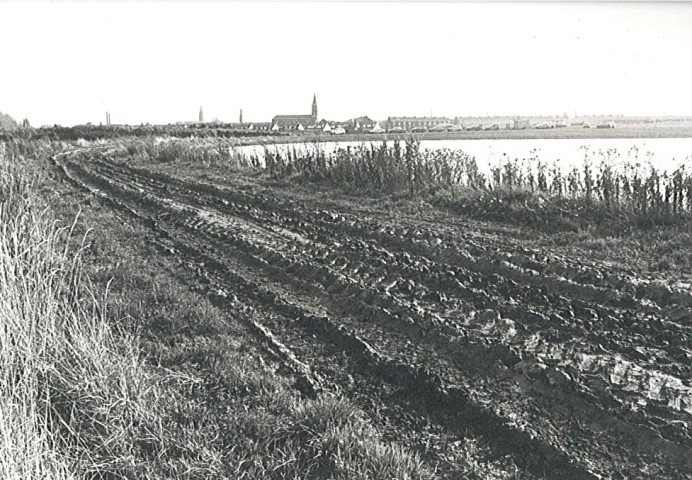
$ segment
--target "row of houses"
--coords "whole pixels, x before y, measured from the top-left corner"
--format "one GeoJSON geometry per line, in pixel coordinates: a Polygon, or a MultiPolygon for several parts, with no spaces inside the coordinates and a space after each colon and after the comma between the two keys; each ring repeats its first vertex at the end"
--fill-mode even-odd
{"type": "MultiPolygon", "coordinates": [[[[203,123],[195,122],[182,125],[187,128],[206,128],[210,126],[215,126],[238,130],[244,130],[252,132],[277,132],[345,134],[353,134],[374,133],[441,132],[493,130],[518,130],[536,128],[541,128],[545,125],[550,124],[557,126],[568,126],[559,122],[543,122],[535,123],[527,119],[516,119],[512,122],[502,123],[493,123],[459,122],[453,119],[424,117],[391,117],[387,120],[378,122],[365,116],[343,122],[335,121],[321,120],[312,124],[306,121],[281,121],[246,123],[231,123],[211,122],[203,123]]],[[[580,122],[571,126],[582,126],[580,122]]]]}
{"type": "Polygon", "coordinates": [[[387,129],[395,129],[412,130],[418,128],[424,128],[429,129],[438,125],[449,124],[453,124],[453,120],[443,117],[434,117],[389,117],[386,123],[387,129]]]}
{"type": "Polygon", "coordinates": [[[375,131],[385,131],[377,122],[372,120],[367,117],[361,117],[343,122],[323,120],[310,124],[311,123],[292,120],[288,121],[277,121],[273,120],[271,126],[272,131],[292,130],[303,132],[322,132],[335,134],[356,133],[375,131]]]}
{"type": "Polygon", "coordinates": [[[514,129],[521,129],[532,128],[533,123],[530,118],[522,117],[457,117],[453,118],[443,117],[390,116],[386,121],[375,121],[367,116],[363,116],[341,122],[337,121],[318,120],[318,110],[316,96],[314,94],[310,114],[276,115],[270,123],[268,129],[272,131],[326,132],[335,134],[344,133],[362,133],[434,131],[483,130],[514,129]]]}
{"type": "MultiPolygon", "coordinates": [[[[367,116],[363,116],[344,121],[336,121],[318,120],[316,94],[313,99],[311,114],[277,115],[271,121],[270,131],[326,132],[334,134],[347,133],[375,133],[391,131],[398,132],[433,131],[440,131],[463,130],[466,123],[459,117],[453,118],[442,117],[390,116],[386,121],[376,121],[367,116]]],[[[517,121],[513,125],[506,123],[501,123],[503,128],[525,128],[524,122],[517,121]]],[[[486,124],[479,124],[479,127],[486,128],[486,124]]]]}
{"type": "Polygon", "coordinates": [[[314,95],[310,114],[277,115],[272,118],[270,130],[275,131],[308,131],[338,133],[354,133],[368,131],[379,128],[376,122],[366,116],[359,117],[343,122],[323,120],[318,120],[318,109],[316,95],[314,95]]]}

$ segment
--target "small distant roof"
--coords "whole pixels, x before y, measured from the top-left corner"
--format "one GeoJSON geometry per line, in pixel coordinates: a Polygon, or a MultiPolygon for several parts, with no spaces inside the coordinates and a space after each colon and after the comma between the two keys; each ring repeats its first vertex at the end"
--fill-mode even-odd
{"type": "Polygon", "coordinates": [[[376,122],[367,116],[361,116],[350,120],[348,121],[354,123],[367,124],[373,124],[376,122]]]}

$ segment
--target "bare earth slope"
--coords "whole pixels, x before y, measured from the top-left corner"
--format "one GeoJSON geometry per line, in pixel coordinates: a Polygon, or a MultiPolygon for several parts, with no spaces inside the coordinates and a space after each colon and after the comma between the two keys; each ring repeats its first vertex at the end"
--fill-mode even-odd
{"type": "Polygon", "coordinates": [[[462,219],[452,223],[434,213],[411,217],[334,201],[327,204],[278,189],[209,185],[129,166],[95,150],[58,155],[54,164],[75,188],[83,189],[149,227],[162,255],[174,255],[188,259],[202,291],[218,300],[252,310],[253,327],[271,354],[281,359],[304,393],[337,392],[363,404],[375,423],[390,424],[402,443],[424,444],[424,435],[443,435],[455,439],[445,458],[431,456],[433,462],[455,462],[454,455],[468,457],[479,444],[478,469],[491,471],[501,459],[536,478],[692,478],[692,345],[692,291],[660,282],[641,282],[632,272],[608,264],[544,250],[511,230],[462,219]],[[423,428],[420,418],[434,423],[433,434],[423,428]]]}

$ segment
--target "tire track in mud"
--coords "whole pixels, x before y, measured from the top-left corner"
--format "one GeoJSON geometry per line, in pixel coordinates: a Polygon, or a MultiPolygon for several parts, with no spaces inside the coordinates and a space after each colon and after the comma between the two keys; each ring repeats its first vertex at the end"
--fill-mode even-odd
{"type": "MultiPolygon", "coordinates": [[[[574,336],[588,340],[587,344],[596,345],[606,351],[586,352],[587,357],[560,359],[564,363],[581,363],[582,369],[586,366],[611,369],[610,376],[622,376],[618,371],[628,371],[638,377],[646,377],[646,371],[632,364],[648,357],[656,360],[657,368],[674,382],[676,377],[690,377],[689,361],[692,357],[687,340],[690,336],[688,327],[681,333],[674,330],[680,326],[654,315],[645,317],[634,312],[566,298],[550,292],[542,285],[535,286],[525,285],[491,272],[499,268],[495,261],[476,261],[475,264],[483,263],[482,267],[471,272],[486,278],[476,279],[478,288],[468,288],[458,281],[470,271],[457,272],[458,276],[448,275],[444,279],[440,273],[440,265],[428,262],[423,273],[433,283],[434,291],[429,292],[433,297],[440,292],[450,291],[458,295],[460,289],[473,299],[474,307],[499,310],[516,325],[536,324],[540,329],[531,333],[539,336],[528,339],[534,344],[541,343],[545,348],[551,342],[564,341],[574,336]],[[518,298],[525,302],[534,298],[540,299],[539,307],[549,306],[552,310],[547,315],[535,310],[507,305],[499,305],[488,296],[489,292],[499,297],[518,298]],[[637,334],[638,343],[621,344],[598,332],[605,330],[605,334],[624,327],[637,334]],[[573,330],[567,335],[540,338],[546,326],[557,322],[567,331],[573,330]],[[663,345],[656,345],[659,353],[671,354],[674,358],[656,358],[652,349],[652,333],[663,341],[663,345]],[[613,352],[625,358],[609,364],[602,357],[613,352]],[[493,283],[500,284],[502,292],[495,289],[493,283]]],[[[376,251],[367,244],[360,242],[349,252],[351,256],[361,253],[361,257],[352,263],[366,264],[369,256],[376,256],[381,253],[389,256],[388,261],[395,260],[393,255],[385,250],[376,251]]],[[[390,272],[385,282],[392,282],[392,277],[401,278],[407,276],[406,265],[399,262],[391,262],[395,267],[395,273],[390,272]]],[[[410,292],[413,280],[421,280],[421,271],[414,271],[407,286],[410,292]]],[[[557,352],[553,350],[540,353],[554,360],[557,352]]],[[[419,281],[414,286],[419,294],[427,286],[419,281]]],[[[444,252],[441,255],[445,261],[455,257],[444,252]]],[[[338,235],[337,240],[348,242],[350,238],[338,235]]],[[[409,245],[409,251],[420,249],[418,245],[409,245]]],[[[433,322],[444,323],[439,317],[432,316],[433,322]]],[[[431,310],[435,307],[428,302],[426,309],[431,310]]],[[[464,255],[459,264],[468,259],[468,255],[464,255]]],[[[251,221],[259,222],[263,220],[250,217],[251,221]]],[[[264,220],[264,224],[273,222],[270,218],[264,220]]],[[[242,210],[238,215],[248,217],[242,210]]],[[[506,252],[503,257],[512,256],[506,252]]],[[[206,205],[214,202],[201,202],[206,205]]],[[[369,285],[375,288],[379,285],[369,285]]]]}
{"type": "MultiPolygon", "coordinates": [[[[682,306],[692,305],[692,290],[674,292],[665,286],[657,285],[636,289],[645,283],[601,270],[591,271],[587,268],[596,265],[519,246],[511,253],[496,240],[489,240],[487,245],[481,245],[482,239],[478,233],[457,232],[461,238],[461,242],[441,234],[390,226],[374,223],[368,226],[367,221],[347,221],[342,214],[331,214],[325,211],[313,210],[302,204],[287,200],[282,204],[271,199],[203,184],[187,183],[159,173],[98,161],[99,166],[108,169],[124,169],[119,174],[142,176],[153,186],[158,185],[166,190],[171,186],[191,194],[198,194],[213,198],[228,198],[241,204],[248,204],[244,212],[240,209],[234,213],[251,218],[253,210],[263,209],[281,213],[284,217],[262,218],[263,222],[276,222],[277,218],[289,223],[292,228],[302,228],[308,218],[314,228],[318,225],[327,226],[324,230],[329,235],[340,233],[364,237],[380,241],[387,245],[400,246],[440,256],[428,248],[431,240],[437,245],[443,243],[461,247],[464,257],[456,259],[479,271],[491,270],[511,276],[515,275],[521,280],[537,286],[548,285],[553,289],[561,289],[572,295],[580,294],[587,298],[595,297],[600,301],[608,300],[628,306],[645,306],[632,295],[634,291],[640,299],[656,299],[658,290],[672,293],[658,303],[682,306]],[[300,211],[300,219],[294,218],[296,211],[300,211]],[[539,260],[530,257],[537,255],[543,256],[539,260]]],[[[692,323],[692,314],[687,312],[686,323],[692,323]]],[[[207,200],[206,205],[213,206],[214,200],[207,200]]],[[[423,219],[421,223],[436,223],[423,219]]]]}
{"type": "MultiPolygon", "coordinates": [[[[518,354],[498,341],[488,346],[486,342],[492,335],[481,336],[475,335],[474,340],[481,340],[477,343],[468,341],[468,335],[459,335],[459,325],[451,325],[442,321],[429,321],[436,318],[426,314],[425,308],[419,316],[412,313],[407,317],[397,316],[396,310],[406,310],[396,298],[382,297],[382,292],[376,290],[373,283],[368,286],[364,280],[359,286],[359,282],[348,276],[338,276],[335,271],[304,257],[311,256],[318,258],[319,252],[314,250],[305,255],[287,255],[291,252],[272,250],[272,244],[279,245],[292,235],[285,236],[286,231],[297,230],[295,222],[289,223],[290,229],[286,227],[284,218],[272,217],[264,220],[266,224],[271,224],[272,219],[281,225],[284,235],[264,229],[264,224],[255,223],[256,229],[248,239],[234,235],[230,242],[234,249],[233,256],[245,260],[245,268],[265,269],[275,275],[286,272],[283,281],[290,286],[289,291],[304,289],[312,295],[317,297],[315,288],[295,280],[295,277],[310,276],[314,277],[311,281],[321,284],[323,289],[330,285],[339,285],[340,280],[344,290],[357,287],[360,291],[351,291],[342,300],[352,300],[354,295],[361,295],[360,302],[366,306],[373,304],[381,310],[375,311],[366,309],[365,315],[360,311],[360,316],[366,315],[374,318],[377,328],[369,326],[370,330],[357,331],[357,335],[336,327],[336,322],[329,317],[311,313],[306,314],[300,300],[292,304],[297,310],[290,309],[285,312],[290,317],[312,319],[307,323],[302,324],[302,328],[315,331],[325,340],[341,345],[352,356],[377,371],[377,365],[385,365],[384,372],[397,372],[393,378],[403,377],[409,382],[413,380],[417,390],[435,392],[454,391],[455,402],[465,405],[471,405],[469,413],[462,414],[462,418],[471,419],[477,416],[483,419],[483,414],[478,411],[478,405],[482,405],[486,402],[495,402],[494,407],[488,408],[487,419],[482,422],[483,428],[487,430],[486,437],[491,439],[508,433],[488,428],[495,422],[505,426],[511,434],[530,432],[536,439],[547,438],[549,441],[527,439],[519,435],[522,439],[514,439],[520,447],[513,448],[515,457],[521,457],[526,449],[538,446],[543,458],[538,466],[531,466],[533,472],[545,471],[552,472],[554,478],[560,478],[558,473],[568,467],[575,469],[566,478],[577,478],[581,475],[590,475],[584,470],[572,466],[565,455],[564,451],[574,451],[575,448],[585,446],[582,443],[559,445],[561,439],[559,435],[550,435],[545,432],[555,427],[550,421],[533,428],[530,423],[523,424],[519,421],[507,427],[505,421],[515,413],[512,409],[518,401],[516,395],[509,395],[507,399],[501,397],[521,385],[519,395],[531,392],[535,395],[543,390],[541,399],[551,398],[557,404],[546,410],[544,414],[558,416],[552,411],[560,406],[561,401],[573,410],[570,415],[587,405],[583,400],[571,398],[568,388],[566,395],[562,390],[560,383],[561,377],[554,378],[553,382],[515,374],[513,367],[524,362],[518,354]],[[393,350],[390,345],[389,351],[399,352],[400,357],[406,350],[406,341],[415,345],[416,341],[422,343],[417,337],[425,338],[428,332],[432,332],[431,340],[425,341],[438,348],[443,344],[439,341],[440,331],[451,336],[456,332],[455,347],[463,353],[456,356],[457,365],[466,363],[470,364],[470,375],[461,379],[468,381],[488,382],[487,390],[495,394],[484,396],[469,392],[456,387],[443,384],[439,376],[432,375],[432,384],[428,377],[416,377],[418,371],[405,364],[398,366],[391,364],[390,360],[380,361],[372,352],[383,355],[356,342],[351,348],[352,339],[359,339],[365,332],[365,338],[379,340],[378,335],[391,335],[395,326],[409,331],[409,338],[399,336],[397,348],[393,350]],[[488,367],[482,364],[489,359],[498,359],[505,362],[502,368],[488,367]],[[509,415],[504,416],[498,413],[498,406],[508,408],[509,415]],[[406,327],[412,320],[414,329],[406,327]],[[262,243],[261,238],[264,234],[267,240],[262,243]],[[337,333],[333,333],[332,328],[337,328],[337,333]],[[554,465],[561,464],[561,470],[554,465]],[[300,271],[301,266],[306,271],[300,271]],[[363,352],[370,352],[367,356],[363,352]]],[[[178,228],[185,228],[201,237],[205,237],[204,241],[192,239],[186,242],[192,244],[197,243],[211,250],[210,260],[220,257],[224,258],[223,247],[228,247],[229,243],[228,231],[224,236],[223,228],[218,227],[223,224],[223,217],[228,212],[220,211],[218,219],[203,215],[199,216],[199,212],[207,212],[210,205],[198,207],[200,200],[195,198],[193,189],[173,195],[172,186],[155,185],[156,180],[151,178],[133,179],[133,172],[125,170],[118,172],[117,166],[102,165],[92,167],[91,173],[85,170],[81,173],[86,177],[93,175],[91,179],[94,183],[103,182],[103,178],[111,178],[117,185],[109,185],[111,195],[118,196],[125,202],[133,202],[138,208],[151,209],[151,213],[167,209],[173,220],[157,219],[156,223],[161,223],[165,220],[168,229],[169,223],[179,221],[178,228]],[[171,214],[170,197],[177,195],[186,199],[183,209],[174,210],[171,214]],[[163,190],[166,195],[162,198],[166,201],[160,201],[149,189],[159,192],[163,190]],[[131,191],[119,190],[129,184],[131,191]]],[[[619,461],[631,460],[625,452],[619,452],[612,446],[610,447],[612,457],[593,455],[580,459],[591,470],[604,473],[611,476],[619,461]],[[590,465],[591,460],[596,460],[596,464],[590,465]]],[[[586,413],[594,415],[595,420],[591,427],[583,431],[578,430],[579,422],[585,420],[583,414],[580,421],[572,422],[570,433],[583,437],[584,441],[594,441],[589,437],[590,431],[601,423],[613,425],[617,419],[610,418],[598,408],[588,407],[586,413]]],[[[649,447],[659,449],[667,459],[680,458],[687,450],[681,451],[677,445],[662,439],[658,442],[644,430],[634,428],[634,435],[644,434],[644,441],[649,443],[649,447]]],[[[436,351],[430,350],[422,357],[426,360],[417,360],[419,364],[433,357],[437,363],[443,364],[447,356],[452,356],[451,352],[443,352],[435,358],[436,351]]],[[[350,312],[348,310],[336,312],[339,323],[352,322],[349,326],[358,327],[363,321],[346,317],[350,312]]],[[[481,276],[481,283],[487,287],[487,281],[483,280],[482,275],[486,275],[481,268],[471,268],[461,273],[468,275],[481,276]]],[[[339,240],[341,233],[328,230],[316,233],[324,236],[326,241],[335,237],[339,240]]],[[[444,409],[446,395],[435,399],[434,395],[427,398],[435,404],[439,404],[442,411],[444,409]]],[[[472,300],[477,297],[483,298],[483,290],[466,288],[472,300]]],[[[280,311],[284,308],[279,304],[271,304],[272,298],[258,299],[280,311]]],[[[497,323],[504,318],[482,318],[485,327],[491,321],[497,323]]],[[[420,352],[413,348],[406,352],[416,361],[416,354],[420,357],[420,352]]],[[[622,434],[628,424],[620,424],[616,432],[622,434]]],[[[497,281],[507,283],[507,279],[502,275],[497,275],[497,281]]],[[[414,247],[414,258],[424,259],[414,247]]],[[[363,280],[362,272],[356,272],[352,275],[363,280]]],[[[308,223],[312,218],[308,213],[302,223],[308,223]]],[[[443,377],[452,377],[454,372],[443,372],[443,377]]],[[[538,420],[542,412],[538,412],[536,417],[526,417],[531,420],[538,420]]],[[[314,243],[308,238],[307,243],[301,244],[301,248],[314,243]]],[[[484,306],[492,306],[492,296],[488,295],[490,299],[484,306]]],[[[360,237],[374,236],[370,230],[360,237]]],[[[461,331],[474,333],[466,325],[461,331]]],[[[211,201],[211,207],[216,203],[223,205],[224,198],[220,202],[211,201]]],[[[365,272],[369,273],[371,269],[366,263],[365,272]]],[[[231,225],[230,230],[238,230],[238,226],[231,225]]],[[[478,267],[478,262],[473,262],[470,267],[478,267]]],[[[233,269],[240,270],[242,266],[234,265],[233,269]]],[[[641,445],[636,448],[647,450],[645,445],[641,445]]],[[[437,269],[437,265],[429,262],[425,266],[431,265],[437,269]]],[[[247,216],[239,215],[231,218],[245,218],[247,216]]],[[[529,460],[524,460],[524,467],[528,466],[529,460]]],[[[429,307],[433,302],[420,304],[429,307]]],[[[175,232],[182,239],[185,234],[175,232]]],[[[327,292],[332,296],[340,292],[327,292]]],[[[389,345],[386,341],[381,341],[385,347],[389,345]]],[[[690,467],[682,461],[683,468],[690,467]]],[[[667,469],[667,475],[672,475],[672,471],[667,469]]],[[[410,271],[411,276],[420,272],[410,271]]],[[[250,213],[257,216],[257,212],[251,211],[250,213]]],[[[355,247],[364,247],[361,243],[355,247]]],[[[516,285],[520,284],[510,278],[516,285]]],[[[524,405],[525,409],[532,405],[524,405]]],[[[291,241],[297,241],[295,236],[291,241]]],[[[464,369],[462,364],[458,369],[464,369]]],[[[544,403],[541,407],[549,406],[544,403]]],[[[364,261],[361,257],[357,261],[364,261]]],[[[323,246],[318,244],[317,249],[323,246]]],[[[497,313],[496,309],[490,311],[497,313]]],[[[384,374],[379,373],[380,378],[384,374]]],[[[391,377],[388,381],[394,381],[391,377]]],[[[660,473],[666,473],[665,469],[660,473]]],[[[481,408],[480,412],[486,411],[481,408]]]]}
{"type": "MultiPolygon", "coordinates": [[[[495,455],[513,455],[521,467],[542,475],[546,474],[551,478],[595,478],[569,462],[561,452],[556,451],[549,445],[507,425],[490,411],[471,403],[463,390],[443,386],[437,377],[423,369],[418,369],[381,354],[355,334],[336,324],[327,316],[308,312],[295,301],[287,301],[273,289],[269,289],[238,274],[238,264],[231,269],[196,248],[184,243],[176,243],[177,248],[196,259],[204,262],[205,268],[223,275],[226,280],[259,304],[269,306],[287,319],[298,322],[302,329],[335,345],[355,359],[366,373],[398,387],[413,400],[434,405],[433,414],[454,417],[453,423],[448,426],[461,432],[477,431],[483,436],[485,441],[492,440],[495,455]]],[[[108,198],[109,203],[115,202],[132,215],[142,219],[142,215],[119,201],[108,198]]],[[[164,230],[166,238],[172,235],[164,230]]]]}
{"type": "MultiPolygon", "coordinates": [[[[165,175],[135,168],[120,166],[132,174],[146,175],[146,181],[162,183],[165,189],[170,184],[177,184],[189,194],[197,193],[203,195],[234,200],[252,206],[232,213],[252,219],[253,210],[263,209],[281,213],[284,217],[254,219],[267,223],[277,223],[277,218],[289,223],[293,229],[303,229],[307,217],[313,228],[323,230],[321,236],[329,238],[337,234],[345,234],[368,239],[389,247],[398,248],[439,260],[444,263],[455,262],[476,271],[498,273],[532,287],[551,290],[571,296],[580,295],[588,301],[596,301],[601,309],[604,301],[658,313],[662,322],[671,324],[676,328],[684,327],[689,337],[692,315],[692,288],[674,290],[658,282],[636,279],[633,272],[619,273],[607,271],[602,263],[588,263],[506,242],[513,245],[510,250],[498,240],[475,233],[455,231],[454,236],[461,237],[461,241],[447,234],[384,224],[363,222],[357,214],[351,215],[356,221],[344,219],[343,214],[337,215],[307,207],[303,204],[289,201],[277,202],[270,198],[222,189],[205,184],[186,183],[165,175]],[[652,300],[669,308],[661,313],[659,305],[652,305],[652,300]],[[459,250],[463,255],[448,256],[452,250],[459,250]],[[296,211],[300,211],[300,218],[295,218],[296,211]],[[438,251],[441,243],[444,250],[438,251]]],[[[422,223],[439,224],[423,218],[422,223]]],[[[212,206],[214,201],[208,201],[206,205],[212,206]]],[[[115,165],[100,162],[111,167],[115,165]]]]}
{"type": "MultiPolygon", "coordinates": [[[[220,273],[221,281],[210,284],[220,287],[210,295],[213,302],[256,317],[263,318],[283,333],[293,332],[290,327],[285,330],[285,325],[295,323],[297,312],[291,310],[292,304],[281,304],[273,309],[263,304],[268,298],[256,292],[264,292],[270,300],[276,298],[276,294],[256,284],[250,283],[199,250],[171,239],[171,235],[165,230],[154,227],[150,217],[146,216],[115,198],[105,195],[102,189],[95,188],[78,179],[60,163],[56,161],[58,167],[66,178],[78,189],[96,196],[110,206],[154,228],[161,235],[159,239],[151,241],[168,254],[178,254],[184,252],[188,261],[197,261],[211,271],[220,273]],[[245,300],[239,300],[234,294],[230,300],[223,288],[234,291],[240,295],[237,286],[245,295],[245,300]],[[286,307],[293,316],[285,317],[278,311],[286,307]]],[[[439,463],[453,463],[441,469],[447,478],[507,478],[519,471],[514,461],[500,457],[497,450],[492,452],[475,439],[464,438],[470,441],[471,454],[478,455],[472,458],[466,450],[445,451],[443,461],[435,460],[438,464],[435,468],[440,469],[439,463]],[[461,471],[449,458],[454,452],[462,456],[461,471]],[[463,465],[469,458],[472,463],[463,465]]],[[[296,388],[310,395],[320,390],[321,379],[316,382],[317,376],[313,368],[308,375],[302,375],[304,363],[300,362],[298,369],[292,364],[296,356],[284,346],[269,329],[262,325],[258,328],[250,328],[251,332],[259,331],[261,344],[266,346],[270,355],[278,358],[291,373],[297,374],[296,388]],[[281,355],[281,350],[287,350],[289,354],[281,355]]],[[[302,327],[313,333],[321,333],[343,347],[337,350],[342,352],[344,344],[357,355],[368,352],[379,358],[374,350],[356,336],[348,333],[345,343],[343,334],[334,335],[341,330],[326,321],[326,317],[300,316],[302,327]]],[[[291,348],[308,345],[310,356],[317,359],[326,354],[325,343],[306,342],[303,335],[291,335],[291,348]]],[[[535,452],[530,449],[519,463],[527,468],[539,469],[543,474],[546,470],[541,461],[537,461],[535,452]],[[526,467],[527,461],[532,463],[526,467]]],[[[383,398],[387,398],[405,410],[410,408],[405,399],[392,396],[388,388],[381,392],[382,388],[372,387],[383,398]]],[[[429,429],[424,425],[428,422],[423,417],[423,431],[418,431],[419,437],[409,438],[410,443],[421,442],[424,435],[430,436],[429,429]]],[[[358,366],[353,376],[361,375],[369,387],[371,370],[364,371],[358,366]]],[[[404,373],[394,376],[397,384],[403,383],[404,373]]],[[[434,416],[440,412],[430,411],[424,405],[425,414],[434,416]]],[[[468,434],[469,425],[459,425],[458,428],[468,434]]],[[[522,478],[535,478],[527,471],[522,471],[522,478]]],[[[573,476],[568,468],[569,478],[584,478],[579,475],[573,476]]],[[[392,437],[400,441],[406,435],[392,437]]],[[[383,368],[384,373],[392,374],[387,368],[383,368]]],[[[417,429],[420,420],[411,427],[417,429]]],[[[409,414],[405,413],[407,419],[402,422],[408,423],[409,414]]],[[[505,446],[501,451],[510,454],[505,446]]],[[[464,442],[464,449],[468,448],[468,442],[464,442]]],[[[456,412],[453,419],[458,422],[456,412]]],[[[444,439],[445,448],[448,442],[444,439]]],[[[360,395],[355,396],[361,401],[360,395]]],[[[426,448],[430,441],[428,437],[426,448]]],[[[433,448],[439,448],[433,443],[433,448]]]]}
{"type": "MultiPolygon", "coordinates": [[[[603,323],[608,320],[615,320],[615,325],[617,328],[619,322],[620,323],[617,319],[613,319],[612,315],[610,315],[612,316],[604,315],[599,319],[600,323],[603,323]]],[[[670,335],[664,340],[668,343],[673,342],[675,342],[675,340],[680,338],[680,336],[674,333],[670,335]]],[[[551,299],[550,297],[549,302],[548,301],[548,299],[545,299],[547,303],[555,303],[557,298],[557,300],[564,299],[564,297],[557,296],[553,294],[551,299]]],[[[615,313],[613,314],[618,314],[621,312],[609,311],[608,311],[606,307],[604,307],[601,305],[596,304],[596,306],[602,311],[606,311],[604,312],[610,314],[615,313]]],[[[666,321],[665,320],[654,326],[659,330],[659,335],[660,337],[660,332],[662,329],[665,333],[665,325],[661,325],[666,323],[666,321]]],[[[489,270],[496,269],[496,265],[489,265],[491,266],[486,266],[485,270],[489,270]]],[[[498,274],[493,274],[494,277],[499,280],[503,280],[505,279],[501,276],[496,275],[498,274]]],[[[580,305],[578,304],[575,306],[579,309],[583,310],[585,309],[583,305],[584,304],[580,305]]],[[[639,326],[637,323],[632,323],[634,324],[630,326],[635,328],[639,326]]],[[[479,292],[477,291],[472,293],[477,296],[478,296],[478,294],[483,292],[479,292]]],[[[267,219],[264,223],[271,223],[271,219],[267,219]]],[[[417,288],[423,288],[426,286],[422,285],[417,285],[417,288]]],[[[587,311],[586,313],[592,314],[592,315],[596,313],[592,311],[591,312],[587,311]]],[[[397,268],[400,269],[402,268],[402,265],[397,265],[397,268]]],[[[684,333],[683,337],[689,336],[688,333],[684,333]]],[[[396,273],[400,275],[402,274],[401,270],[400,270],[396,273]]],[[[370,254],[374,253],[371,250],[366,253],[370,254]]],[[[514,282],[510,280],[510,282],[514,284],[516,287],[516,282],[514,282]]],[[[531,287],[523,287],[526,289],[530,290],[531,287]]],[[[486,283],[485,288],[487,289],[489,285],[486,283]]],[[[441,286],[437,285],[436,284],[436,288],[439,288],[441,286]]],[[[689,327],[685,327],[687,328],[687,332],[689,332],[689,327]]],[[[362,246],[367,247],[367,244],[362,246]]],[[[686,353],[689,354],[689,352],[685,352],[682,354],[686,353]]],[[[642,354],[640,353],[639,352],[638,356],[642,354]]],[[[645,332],[643,333],[647,333],[649,332],[645,332]]],[[[385,253],[387,253],[386,250],[385,253]]],[[[673,326],[675,326],[674,323],[673,326]]],[[[415,245],[414,248],[415,250],[415,245]]],[[[573,317],[573,312],[572,315],[573,317]]],[[[650,326],[649,329],[650,331],[650,326]]]]}
{"type": "MultiPolygon", "coordinates": [[[[248,308],[235,302],[234,307],[241,310],[244,315],[239,317],[244,321],[244,325],[266,349],[267,353],[282,363],[285,368],[297,377],[297,382],[302,392],[312,396],[317,390],[318,380],[316,381],[308,366],[296,358],[294,354],[283,344],[257,319],[252,310],[248,308]]],[[[54,164],[68,181],[79,190],[92,194],[98,197],[110,206],[146,223],[147,219],[143,217],[135,210],[125,204],[105,195],[101,191],[92,188],[79,180],[67,170],[62,162],[62,158],[78,152],[78,151],[56,155],[52,160],[54,164]]],[[[170,247],[162,243],[157,244],[165,251],[169,251],[170,247]]],[[[227,303],[221,302],[217,299],[216,303],[227,303]]]]}

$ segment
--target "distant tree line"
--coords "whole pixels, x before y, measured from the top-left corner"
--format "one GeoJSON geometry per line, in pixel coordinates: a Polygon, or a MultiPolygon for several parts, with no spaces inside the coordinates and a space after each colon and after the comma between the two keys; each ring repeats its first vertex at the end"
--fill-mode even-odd
{"type": "MultiPolygon", "coordinates": [[[[227,127],[222,125],[158,125],[124,126],[79,125],[71,127],[65,127],[56,125],[52,127],[26,128],[22,133],[22,137],[51,140],[62,140],[66,141],[83,139],[87,141],[104,140],[126,137],[144,137],[156,135],[180,138],[204,138],[211,137],[226,138],[272,136],[286,136],[286,133],[265,131],[257,131],[227,127]]],[[[8,140],[16,137],[17,132],[4,131],[0,130],[0,140],[8,140]]]]}

